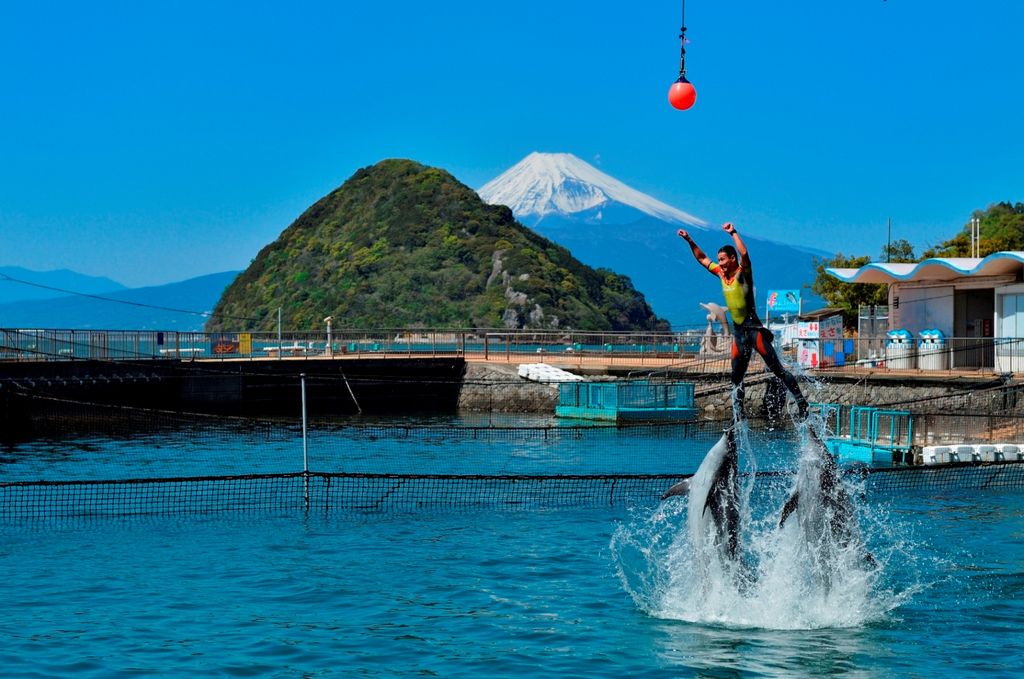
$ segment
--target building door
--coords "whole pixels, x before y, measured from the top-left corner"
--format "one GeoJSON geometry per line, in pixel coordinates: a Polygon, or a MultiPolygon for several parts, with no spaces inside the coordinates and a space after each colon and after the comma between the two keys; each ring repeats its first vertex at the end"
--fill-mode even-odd
{"type": "Polygon", "coordinates": [[[993,339],[994,289],[973,290],[957,291],[954,295],[954,327],[953,366],[961,368],[994,367],[993,339]]]}
{"type": "Polygon", "coordinates": [[[1024,346],[1020,338],[1024,337],[1024,294],[1004,293],[996,297],[999,310],[997,333],[996,360],[996,370],[1000,372],[1018,372],[1024,369],[1024,346]]]}

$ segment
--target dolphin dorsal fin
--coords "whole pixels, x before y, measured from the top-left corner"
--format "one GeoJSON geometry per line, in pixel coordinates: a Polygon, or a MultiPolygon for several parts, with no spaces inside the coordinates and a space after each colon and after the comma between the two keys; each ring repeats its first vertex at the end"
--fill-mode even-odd
{"type": "Polygon", "coordinates": [[[786,502],[783,507],[780,519],[779,525],[780,529],[784,524],[789,516],[796,510],[799,502],[799,491],[795,491],[786,502]]]}

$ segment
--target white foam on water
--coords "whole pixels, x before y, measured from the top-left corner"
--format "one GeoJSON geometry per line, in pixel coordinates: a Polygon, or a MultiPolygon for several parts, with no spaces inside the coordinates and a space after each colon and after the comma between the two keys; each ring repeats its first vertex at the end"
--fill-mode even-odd
{"type": "MultiPolygon", "coordinates": [[[[805,526],[800,520],[827,521],[820,507],[802,508],[779,527],[783,497],[775,507],[760,507],[752,513],[750,503],[753,476],[743,491],[744,501],[740,563],[724,563],[717,547],[704,535],[690,533],[687,497],[672,498],[662,503],[653,514],[635,517],[633,521],[619,526],[610,542],[620,580],[639,608],[653,617],[729,627],[785,630],[858,627],[884,618],[922,587],[916,582],[904,582],[899,589],[885,583],[888,569],[913,567],[912,551],[879,506],[864,508],[861,489],[844,480],[853,510],[854,540],[835,540],[826,529],[815,536],[815,525],[805,526]],[[872,545],[874,565],[865,559],[866,544],[872,545]]],[[[793,485],[816,483],[814,459],[821,454],[805,439],[801,452],[802,476],[798,476],[793,485]]],[[[741,460],[753,458],[745,432],[738,438],[741,460]]]]}

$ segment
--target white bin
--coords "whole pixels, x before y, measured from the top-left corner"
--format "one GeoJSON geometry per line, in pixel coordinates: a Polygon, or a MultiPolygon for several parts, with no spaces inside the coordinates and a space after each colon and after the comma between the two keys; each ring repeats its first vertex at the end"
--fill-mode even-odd
{"type": "Polygon", "coordinates": [[[922,341],[919,346],[918,351],[918,367],[922,370],[947,370],[949,362],[949,355],[944,343],[929,341],[922,341]]]}
{"type": "Polygon", "coordinates": [[[886,367],[890,369],[914,369],[916,366],[916,351],[912,340],[891,339],[887,342],[886,349],[886,367]]]}

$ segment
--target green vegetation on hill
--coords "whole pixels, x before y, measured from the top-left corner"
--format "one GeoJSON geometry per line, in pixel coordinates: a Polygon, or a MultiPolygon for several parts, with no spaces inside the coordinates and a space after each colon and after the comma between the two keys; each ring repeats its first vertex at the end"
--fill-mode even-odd
{"type": "Polygon", "coordinates": [[[342,186],[315,203],[272,243],[263,248],[248,268],[224,291],[206,330],[271,330],[277,327],[277,308],[282,308],[283,326],[293,328],[318,327],[325,316],[333,316],[336,328],[508,328],[606,330],[667,329],[667,324],[656,317],[643,297],[625,276],[583,265],[566,250],[516,223],[508,207],[486,205],[475,192],[444,171],[407,160],[386,160],[355,173],[342,186]]]}
{"type": "MultiPolygon", "coordinates": [[[[972,218],[980,218],[980,255],[984,257],[995,252],[1004,251],[1024,251],[1024,203],[1001,202],[990,206],[985,210],[979,210],[972,213],[972,218]]],[[[971,247],[970,224],[969,221],[955,237],[923,252],[923,257],[971,257],[971,247]]]]}

